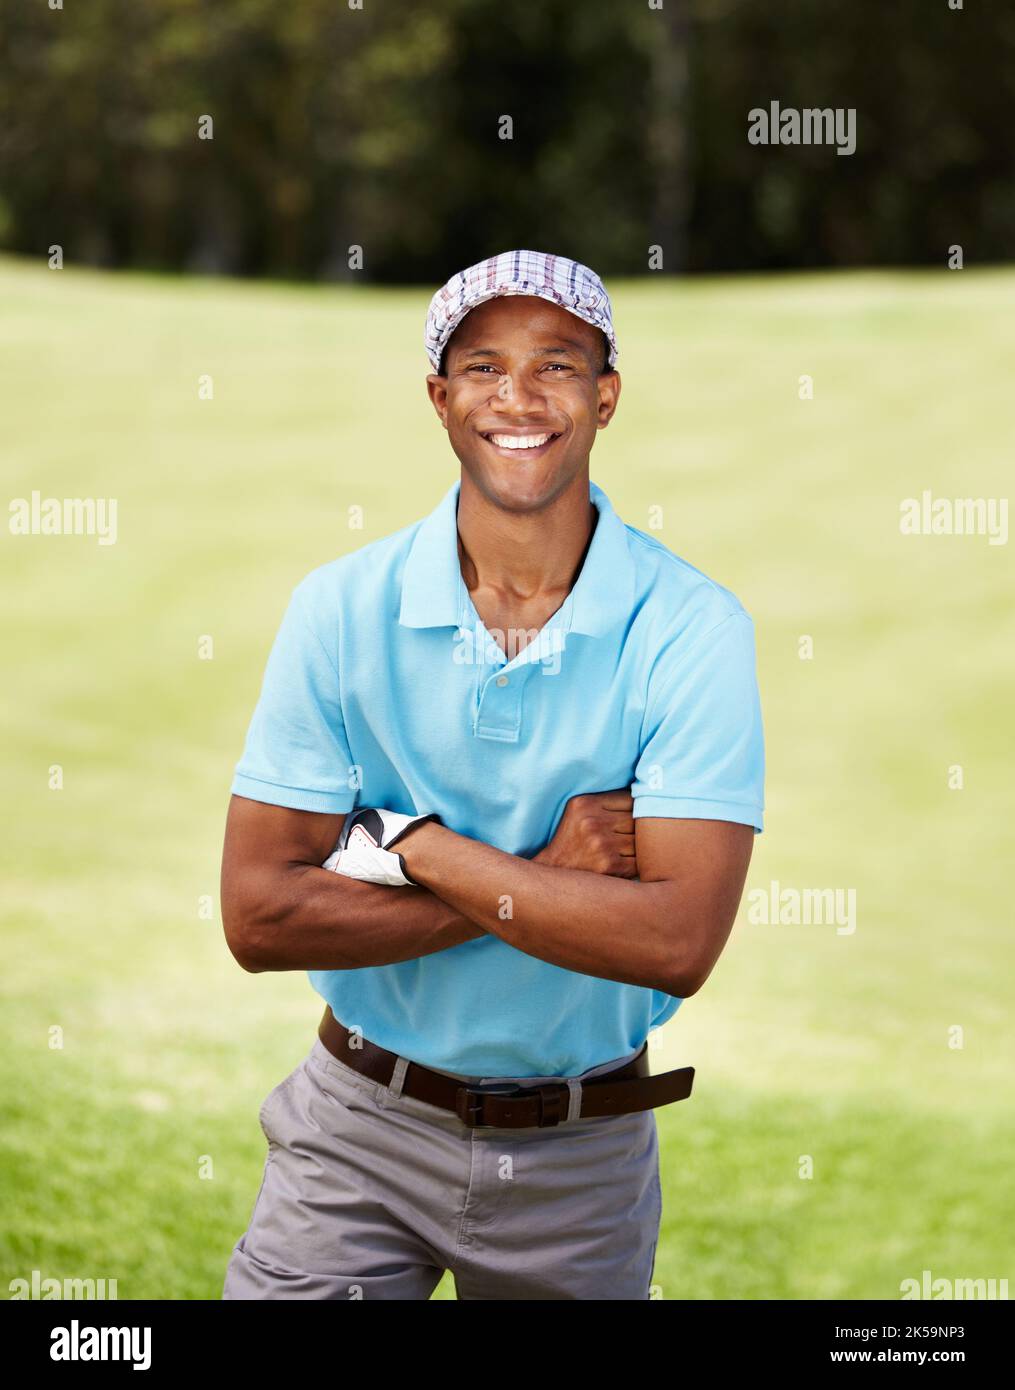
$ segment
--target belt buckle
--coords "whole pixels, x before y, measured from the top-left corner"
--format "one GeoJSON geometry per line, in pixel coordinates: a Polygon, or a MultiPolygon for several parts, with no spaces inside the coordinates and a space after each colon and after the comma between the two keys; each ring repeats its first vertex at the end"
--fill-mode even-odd
{"type": "Polygon", "coordinates": [[[482,1125],[482,1104],[485,1093],[473,1090],[467,1087],[461,1087],[456,1091],[455,1102],[456,1113],[463,1124],[470,1128],[482,1125]]]}
{"type": "Polygon", "coordinates": [[[484,1126],[483,1113],[483,1102],[489,1096],[504,1099],[528,1098],[535,1095],[538,1099],[538,1113],[537,1128],[557,1126],[567,1114],[569,1098],[569,1089],[566,1083],[548,1083],[538,1086],[527,1086],[515,1085],[508,1089],[497,1091],[479,1091],[461,1086],[456,1093],[456,1112],[463,1124],[470,1128],[484,1126]]]}

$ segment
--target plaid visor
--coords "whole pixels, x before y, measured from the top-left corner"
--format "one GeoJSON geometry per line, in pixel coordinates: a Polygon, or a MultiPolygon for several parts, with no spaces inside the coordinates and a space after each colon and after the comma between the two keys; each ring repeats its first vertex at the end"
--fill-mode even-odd
{"type": "Polygon", "coordinates": [[[614,367],[618,355],[609,298],[600,278],[587,266],[563,257],[527,250],[516,250],[491,257],[455,274],[432,298],[428,311],[424,339],[426,350],[435,371],[439,371],[443,351],[452,334],[471,309],[494,297],[513,294],[535,296],[556,304],[602,331],[609,342],[609,366],[614,367]]]}

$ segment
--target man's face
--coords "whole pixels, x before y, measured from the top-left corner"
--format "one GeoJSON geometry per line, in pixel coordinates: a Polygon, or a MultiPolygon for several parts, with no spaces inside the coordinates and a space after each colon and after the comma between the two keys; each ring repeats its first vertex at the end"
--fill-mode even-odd
{"type": "Polygon", "coordinates": [[[533,296],[502,296],[473,308],[454,332],[444,353],[445,376],[427,376],[429,394],[464,470],[488,500],[510,511],[536,511],[550,504],[585,470],[597,430],[606,427],[615,410],[621,382],[616,371],[603,372],[605,341],[599,330],[554,304],[533,296]]]}

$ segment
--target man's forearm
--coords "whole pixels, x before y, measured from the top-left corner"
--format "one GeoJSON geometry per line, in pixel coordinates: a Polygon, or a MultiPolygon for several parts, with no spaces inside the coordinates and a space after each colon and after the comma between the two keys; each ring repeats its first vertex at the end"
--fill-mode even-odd
{"type": "Polygon", "coordinates": [[[677,945],[672,916],[673,884],[635,882],[579,870],[553,867],[514,856],[430,823],[415,830],[398,845],[411,875],[472,921],[526,953],[562,967],[598,977],[665,990],[678,995],[691,990],[693,950],[689,931],[682,949],[677,945]]]}
{"type": "Polygon", "coordinates": [[[243,922],[242,930],[230,934],[243,945],[233,950],[238,960],[248,971],[339,970],[390,964],[427,955],[485,935],[484,930],[424,887],[389,887],[355,880],[309,865],[294,864],[286,872],[280,885],[277,873],[261,884],[248,876],[241,888],[223,894],[223,911],[243,922]]]}

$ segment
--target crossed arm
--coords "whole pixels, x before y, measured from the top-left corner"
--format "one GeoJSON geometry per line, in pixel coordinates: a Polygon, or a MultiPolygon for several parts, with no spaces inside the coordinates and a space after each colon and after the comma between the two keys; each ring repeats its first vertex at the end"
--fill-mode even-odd
{"type": "Polygon", "coordinates": [[[523,860],[429,822],[412,831],[399,846],[411,876],[473,921],[525,953],[573,971],[661,990],[677,997],[689,997],[704,983],[727,939],[739,903],[753,840],[753,828],[726,822],[639,817],[634,823],[638,880],[523,860]]]}
{"type": "Polygon", "coordinates": [[[571,798],[551,842],[531,860],[508,854],[431,822],[417,827],[398,844],[410,874],[422,886],[392,888],[347,878],[319,868],[337,841],[345,816],[288,810],[233,796],[228,815],[222,873],[222,909],[227,942],[237,961],[248,971],[350,969],[417,958],[490,933],[530,955],[571,970],[688,997],[703,985],[725,945],[739,904],[753,846],[754,828],[726,821],[632,817],[629,793],[618,791],[571,798]]]}

